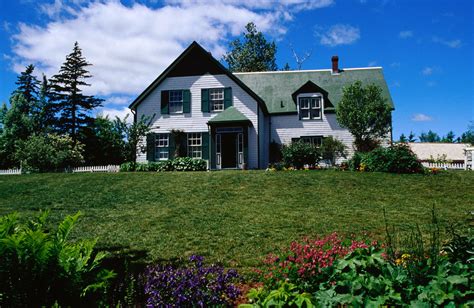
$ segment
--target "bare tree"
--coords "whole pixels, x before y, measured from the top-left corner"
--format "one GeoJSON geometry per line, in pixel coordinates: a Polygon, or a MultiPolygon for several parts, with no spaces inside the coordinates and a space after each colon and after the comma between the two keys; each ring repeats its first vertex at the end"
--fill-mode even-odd
{"type": "Polygon", "coordinates": [[[292,45],[293,44],[290,44],[290,48],[293,54],[293,58],[294,57],[297,64],[297,70],[301,70],[302,65],[306,60],[310,58],[312,54],[312,50],[308,51],[305,51],[303,56],[300,57],[295,51],[292,45]]]}

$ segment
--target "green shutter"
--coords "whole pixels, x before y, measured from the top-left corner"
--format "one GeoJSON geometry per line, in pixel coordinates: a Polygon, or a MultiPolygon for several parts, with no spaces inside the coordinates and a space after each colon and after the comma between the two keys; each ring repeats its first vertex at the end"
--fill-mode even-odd
{"type": "Polygon", "coordinates": [[[246,132],[244,132],[243,141],[244,145],[243,143],[244,149],[243,147],[244,153],[243,151],[244,157],[244,164],[246,164],[246,168],[248,169],[249,168],[248,161],[248,133],[246,132]]]}
{"type": "Polygon", "coordinates": [[[209,89],[201,89],[201,108],[202,112],[209,112],[209,89]]]}
{"type": "Polygon", "coordinates": [[[161,91],[161,114],[169,114],[169,91],[161,91]]]}
{"type": "Polygon", "coordinates": [[[191,111],[191,95],[190,90],[183,90],[183,113],[190,113],[191,111]]]}
{"type": "Polygon", "coordinates": [[[207,160],[209,159],[209,133],[207,132],[203,132],[202,135],[202,159],[207,160]]]}
{"type": "Polygon", "coordinates": [[[147,151],[146,149],[147,161],[151,162],[154,161],[155,161],[155,149],[156,151],[155,144],[155,135],[154,133],[150,133],[146,136],[147,140],[147,151]]]}
{"type": "Polygon", "coordinates": [[[233,105],[232,100],[232,88],[229,87],[224,89],[224,109],[228,109],[227,108],[233,105]]]}
{"type": "Polygon", "coordinates": [[[169,159],[173,159],[174,158],[175,150],[175,142],[173,134],[169,134],[169,148],[168,146],[169,154],[169,159]]]}

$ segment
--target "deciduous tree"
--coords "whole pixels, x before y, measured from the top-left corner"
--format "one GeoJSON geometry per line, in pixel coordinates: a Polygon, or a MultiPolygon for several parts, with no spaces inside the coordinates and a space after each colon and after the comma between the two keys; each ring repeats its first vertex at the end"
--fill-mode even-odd
{"type": "Polygon", "coordinates": [[[336,111],[337,119],[341,126],[347,128],[355,138],[354,144],[357,150],[362,152],[366,152],[374,149],[382,138],[386,138],[391,128],[391,108],[382,94],[382,89],[374,84],[363,86],[360,80],[348,86],[343,89],[343,96],[340,102],[337,106],[336,111]]]}

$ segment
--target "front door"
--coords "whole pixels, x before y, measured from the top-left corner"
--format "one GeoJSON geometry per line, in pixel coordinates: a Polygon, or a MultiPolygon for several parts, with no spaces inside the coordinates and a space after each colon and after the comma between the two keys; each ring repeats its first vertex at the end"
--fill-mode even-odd
{"type": "Polygon", "coordinates": [[[222,146],[221,150],[222,168],[237,168],[237,133],[222,133],[221,136],[221,146],[222,146]]]}

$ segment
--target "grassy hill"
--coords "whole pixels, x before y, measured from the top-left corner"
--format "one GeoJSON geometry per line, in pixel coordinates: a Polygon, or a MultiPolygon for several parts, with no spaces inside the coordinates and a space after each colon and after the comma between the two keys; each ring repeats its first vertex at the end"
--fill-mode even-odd
{"type": "Polygon", "coordinates": [[[80,211],[84,214],[75,230],[74,237],[99,238],[98,246],[112,250],[147,252],[147,259],[170,259],[195,253],[203,255],[210,261],[223,261],[226,265],[247,268],[255,265],[268,253],[306,235],[328,234],[334,231],[359,234],[366,230],[379,239],[384,239],[383,207],[386,209],[389,224],[419,224],[423,226],[430,222],[430,211],[434,204],[441,219],[463,223],[467,223],[468,212],[474,210],[474,172],[447,172],[434,176],[324,171],[299,171],[277,172],[249,171],[223,171],[218,172],[172,173],[66,174],[44,174],[0,177],[0,215],[17,211],[29,216],[41,209],[49,209],[52,224],[58,222],[66,215],[80,211]]]}

